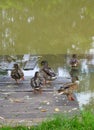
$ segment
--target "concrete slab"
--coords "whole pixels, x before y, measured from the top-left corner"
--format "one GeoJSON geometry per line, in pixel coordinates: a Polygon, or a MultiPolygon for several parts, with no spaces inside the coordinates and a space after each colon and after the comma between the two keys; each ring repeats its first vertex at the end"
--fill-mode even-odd
{"type": "Polygon", "coordinates": [[[66,95],[59,95],[57,92],[57,90],[60,86],[65,84],[71,82],[71,78],[58,77],[57,79],[50,82],[50,83],[43,87],[43,91],[42,94],[34,94],[30,85],[30,78],[32,77],[25,77],[25,80],[20,82],[19,84],[16,84],[14,80],[7,76],[5,76],[0,78],[0,117],[0,124],[6,125],[7,124],[11,125],[22,124],[31,125],[35,125],[35,124],[45,120],[46,119],[50,118],[55,114],[62,114],[60,113],[72,115],[79,114],[79,105],[76,99],[76,97],[74,101],[69,101],[66,95]]]}
{"type": "Polygon", "coordinates": [[[66,96],[67,95],[59,95],[53,92],[44,92],[41,94],[34,94],[31,92],[6,92],[8,93],[2,92],[4,93],[0,93],[0,116],[3,117],[4,121],[6,124],[10,122],[10,121],[14,122],[16,119],[16,123],[20,123],[22,120],[22,123],[27,122],[27,123],[31,121],[31,123],[30,125],[37,123],[44,120],[45,119],[50,118],[55,114],[59,114],[63,113],[68,114],[75,114],[79,113],[79,108],[78,103],[75,99],[75,101],[69,101],[66,96]],[[39,120],[40,119],[42,120],[39,120]]]}

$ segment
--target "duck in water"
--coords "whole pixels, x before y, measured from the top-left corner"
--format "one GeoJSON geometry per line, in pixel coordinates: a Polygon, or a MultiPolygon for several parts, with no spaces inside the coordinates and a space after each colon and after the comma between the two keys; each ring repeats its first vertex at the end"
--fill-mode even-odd
{"type": "Polygon", "coordinates": [[[14,68],[11,72],[11,77],[17,82],[15,83],[19,83],[19,80],[24,80],[24,74],[17,63],[15,63],[14,66],[14,68]]]}
{"type": "Polygon", "coordinates": [[[78,76],[79,66],[79,62],[77,58],[77,55],[75,54],[73,54],[71,59],[69,63],[71,68],[70,74],[72,78],[73,77],[78,76]]]}

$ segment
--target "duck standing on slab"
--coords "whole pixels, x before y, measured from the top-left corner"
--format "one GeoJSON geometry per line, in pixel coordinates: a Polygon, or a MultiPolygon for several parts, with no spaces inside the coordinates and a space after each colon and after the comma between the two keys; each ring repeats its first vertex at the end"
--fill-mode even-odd
{"type": "Polygon", "coordinates": [[[64,87],[60,87],[60,90],[59,88],[58,92],[61,96],[61,94],[65,94],[67,96],[68,100],[73,101],[75,100],[75,98],[73,94],[74,91],[78,89],[78,85],[75,81],[74,83],[70,83],[65,85],[64,87]]]}
{"type": "Polygon", "coordinates": [[[30,84],[33,89],[34,94],[39,93],[41,94],[42,92],[42,88],[45,84],[45,80],[41,77],[39,72],[37,71],[36,71],[34,76],[35,77],[31,78],[30,84]]]}
{"type": "Polygon", "coordinates": [[[41,64],[42,68],[40,69],[40,73],[42,77],[47,81],[45,82],[50,82],[48,81],[53,80],[57,78],[57,76],[53,69],[50,67],[49,66],[47,61],[42,61],[41,64]]]}
{"type": "Polygon", "coordinates": [[[17,63],[15,63],[14,66],[14,68],[11,72],[11,77],[17,82],[15,83],[19,83],[19,80],[24,80],[24,74],[17,63]]]}

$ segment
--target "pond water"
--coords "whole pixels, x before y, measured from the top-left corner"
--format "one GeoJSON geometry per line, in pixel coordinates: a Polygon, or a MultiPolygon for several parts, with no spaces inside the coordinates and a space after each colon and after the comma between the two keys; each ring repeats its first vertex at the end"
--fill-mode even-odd
{"type": "Polygon", "coordinates": [[[0,53],[3,54],[25,54],[29,53],[34,54],[55,54],[78,53],[82,54],[85,53],[89,53],[92,48],[94,49],[94,9],[93,4],[94,6],[94,1],[92,0],[68,0],[70,1],[62,0],[18,0],[14,1],[10,0],[4,1],[5,0],[0,0],[0,53]]]}
{"type": "Polygon", "coordinates": [[[81,69],[79,77],[80,78],[81,86],[79,90],[78,96],[78,100],[80,100],[85,103],[89,102],[90,97],[93,97],[94,93],[93,81],[94,77],[94,59],[93,61],[94,57],[93,58],[94,52],[94,5],[94,1],[92,0],[68,0],[70,1],[62,0],[14,0],[16,1],[10,0],[0,0],[0,55],[21,55],[25,54],[40,55],[54,55],[57,57],[51,56],[46,56],[52,67],[62,76],[64,73],[62,67],[66,69],[66,56],[63,60],[62,55],[63,54],[67,55],[70,54],[75,53],[81,55],[88,55],[88,54],[93,57],[88,60],[86,57],[80,57],[81,61],[81,69]],[[89,62],[89,65],[87,65],[87,62],[89,62]]]}

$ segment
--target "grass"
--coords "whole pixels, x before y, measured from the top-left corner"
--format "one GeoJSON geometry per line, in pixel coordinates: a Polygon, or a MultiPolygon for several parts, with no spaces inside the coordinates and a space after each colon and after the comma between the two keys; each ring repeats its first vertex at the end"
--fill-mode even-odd
{"type": "Polygon", "coordinates": [[[17,126],[13,127],[7,126],[2,126],[0,129],[1,130],[94,130],[94,112],[88,111],[82,111],[80,115],[72,117],[69,117],[71,118],[62,115],[62,116],[59,115],[54,117],[52,120],[48,120],[44,122],[43,122],[37,126],[30,126],[32,127],[28,126],[17,126]]]}

